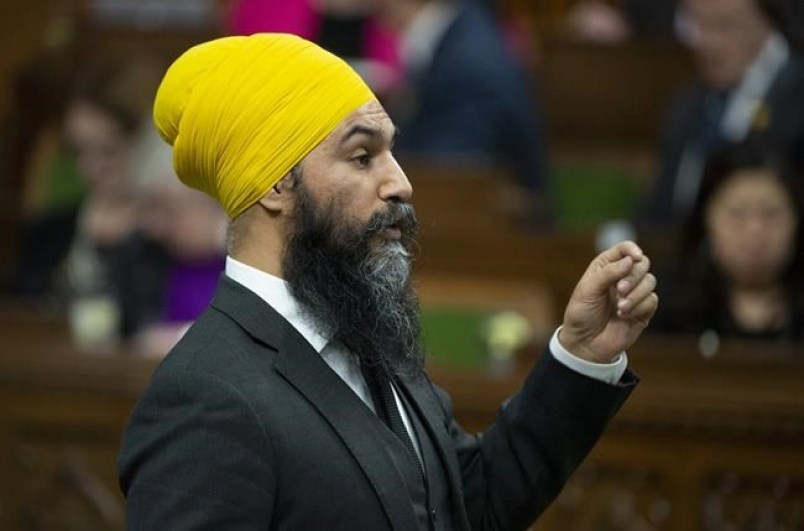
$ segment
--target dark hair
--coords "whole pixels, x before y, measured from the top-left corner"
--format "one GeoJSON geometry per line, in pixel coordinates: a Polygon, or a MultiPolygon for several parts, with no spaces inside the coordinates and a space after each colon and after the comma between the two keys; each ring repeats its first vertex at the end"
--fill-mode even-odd
{"type": "MultiPolygon", "coordinates": [[[[804,316],[804,231],[802,227],[802,216],[804,212],[804,202],[800,185],[788,163],[766,145],[755,139],[750,139],[743,142],[728,145],[709,159],[705,166],[697,199],[692,211],[683,227],[678,270],[676,274],[679,284],[669,298],[669,311],[677,313],[679,318],[687,323],[678,327],[690,331],[714,322],[728,304],[728,290],[723,273],[719,271],[712,258],[706,225],[706,212],[713,198],[738,172],[746,170],[766,170],[777,178],[792,201],[798,220],[791,263],[783,273],[782,281],[790,298],[793,321],[804,316]]],[[[797,339],[802,339],[802,330],[792,330],[797,339]]]]}

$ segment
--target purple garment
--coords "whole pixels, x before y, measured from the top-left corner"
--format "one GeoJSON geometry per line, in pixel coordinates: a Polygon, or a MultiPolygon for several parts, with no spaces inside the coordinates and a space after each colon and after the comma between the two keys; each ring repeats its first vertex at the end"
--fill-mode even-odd
{"type": "Polygon", "coordinates": [[[188,263],[174,262],[170,267],[168,273],[166,298],[163,319],[163,323],[181,323],[195,320],[209,304],[214,293],[219,278],[224,269],[225,261],[224,257],[216,257],[203,261],[188,263]]]}

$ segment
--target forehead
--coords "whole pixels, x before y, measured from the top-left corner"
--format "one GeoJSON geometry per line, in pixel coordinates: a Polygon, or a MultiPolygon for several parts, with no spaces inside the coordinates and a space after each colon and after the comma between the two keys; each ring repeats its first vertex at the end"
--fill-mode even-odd
{"type": "Polygon", "coordinates": [[[392,121],[380,103],[376,101],[372,101],[359,108],[344,119],[327,139],[328,140],[340,141],[350,133],[357,126],[363,126],[377,131],[382,134],[383,138],[388,139],[392,138],[395,129],[392,121]]]}
{"type": "Polygon", "coordinates": [[[776,199],[786,197],[786,191],[773,172],[766,169],[745,169],[737,172],[723,184],[717,196],[725,200],[738,199],[766,200],[771,198],[776,199]]]}

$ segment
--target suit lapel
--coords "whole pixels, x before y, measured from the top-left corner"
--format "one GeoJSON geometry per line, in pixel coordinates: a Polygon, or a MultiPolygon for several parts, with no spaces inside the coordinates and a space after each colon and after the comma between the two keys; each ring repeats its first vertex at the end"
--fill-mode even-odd
{"type": "Polygon", "coordinates": [[[224,276],[221,280],[212,305],[230,317],[255,339],[278,352],[275,369],[309,401],[313,404],[346,445],[375,489],[393,529],[406,530],[417,528],[417,523],[410,498],[405,488],[403,480],[385,450],[378,428],[381,427],[374,414],[295,329],[260,297],[238,283],[224,276]]]}
{"type": "Polygon", "coordinates": [[[450,494],[454,516],[453,521],[457,529],[470,530],[468,519],[464,506],[462,483],[459,464],[453,448],[453,442],[449,434],[450,427],[449,422],[444,413],[444,409],[438,401],[431,386],[426,380],[426,375],[413,378],[399,378],[398,382],[419,416],[438,452],[445,469],[446,476],[449,483],[450,494]]]}
{"type": "Polygon", "coordinates": [[[211,303],[212,307],[227,315],[256,340],[276,350],[286,327],[291,327],[278,313],[256,294],[237,282],[224,275],[220,279],[215,295],[211,303]]]}
{"type": "MultiPolygon", "coordinates": [[[[411,500],[405,488],[403,480],[385,450],[376,416],[293,327],[258,296],[235,281],[223,276],[211,306],[228,315],[256,340],[278,351],[275,369],[311,403],[329,423],[347,447],[375,489],[393,529],[407,530],[416,529],[418,525],[411,500]]],[[[446,467],[456,517],[454,521],[463,525],[463,530],[469,528],[463,507],[459,469],[454,452],[447,450],[451,444],[443,419],[442,410],[422,377],[413,382],[401,382],[401,387],[419,414],[446,467]]]]}
{"type": "Polygon", "coordinates": [[[404,486],[404,481],[392,463],[384,448],[384,444],[377,429],[380,427],[374,414],[347,385],[323,360],[295,329],[289,326],[279,350],[279,357],[275,367],[291,384],[313,404],[337,433],[352,454],[375,489],[393,529],[407,530],[417,528],[417,523],[410,498],[404,486]]]}

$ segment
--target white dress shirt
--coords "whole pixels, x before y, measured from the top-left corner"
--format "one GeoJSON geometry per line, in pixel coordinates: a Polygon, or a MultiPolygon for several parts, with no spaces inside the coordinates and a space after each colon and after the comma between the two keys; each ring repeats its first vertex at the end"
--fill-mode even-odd
{"type": "MultiPolygon", "coordinates": [[[[339,345],[330,343],[330,338],[304,314],[299,304],[292,296],[285,281],[227,256],[225,274],[260,297],[292,325],[334,371],[357,395],[370,409],[376,413],[371,395],[360,370],[359,362],[339,345]]],[[[558,329],[551,339],[549,348],[553,356],[561,363],[580,374],[615,385],[621,378],[627,367],[627,355],[623,352],[613,363],[607,364],[592,363],[579,358],[568,352],[558,341],[558,329]]],[[[410,421],[395,389],[393,389],[397,405],[407,430],[420,457],[420,450],[410,421]]]]}

